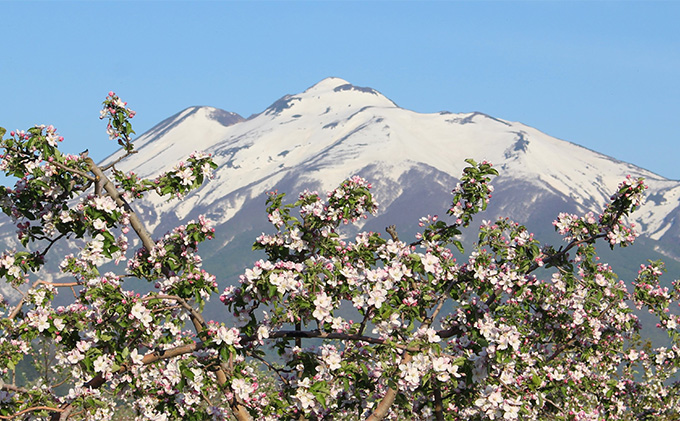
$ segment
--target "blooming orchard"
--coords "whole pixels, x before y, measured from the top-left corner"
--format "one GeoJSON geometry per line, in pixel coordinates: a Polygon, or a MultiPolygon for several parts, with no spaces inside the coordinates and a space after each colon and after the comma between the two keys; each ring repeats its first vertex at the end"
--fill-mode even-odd
{"type": "MultiPolygon", "coordinates": [[[[208,155],[197,153],[151,181],[118,170],[115,163],[102,168],[86,155],[65,155],[57,148],[60,138],[53,127],[37,126],[27,131],[1,132],[3,152],[0,168],[20,181],[0,192],[0,207],[16,226],[21,249],[0,253],[0,277],[23,294],[19,302],[0,301],[0,418],[111,419],[121,401],[141,419],[333,419],[514,420],[679,419],[679,384],[671,382],[680,362],[678,316],[668,309],[680,298],[680,284],[666,289],[658,282],[664,268],[660,262],[644,263],[629,289],[594,252],[598,239],[612,248],[631,244],[636,236],[626,217],[642,203],[645,187],[642,180],[625,179],[601,214],[559,215],[553,225],[566,241],[559,247],[543,246],[522,226],[506,219],[482,222],[474,248],[466,256],[458,236],[489,203],[495,171],[490,163],[469,161],[445,217],[425,216],[415,242],[403,241],[393,225],[386,233],[361,232],[348,238],[342,228],[379,210],[368,181],[354,176],[326,195],[305,190],[293,203],[284,203],[284,194],[270,193],[266,207],[274,231],[257,238],[254,246],[267,254],[243,273],[238,286],[227,286],[218,297],[234,317],[207,321],[202,312],[205,302],[219,293],[217,278],[203,270],[197,246],[215,234],[208,220],[199,217],[154,240],[134,210],[134,201],[149,193],[181,197],[210,178],[215,165],[208,155]],[[670,346],[655,349],[639,340],[640,325],[631,305],[657,315],[658,327],[668,332],[670,346]],[[46,274],[43,265],[59,243],[68,239],[80,245],[78,253],[63,257],[59,274],[46,274]],[[43,363],[41,372],[28,380],[16,375],[23,363],[43,363]],[[139,279],[150,283],[156,290],[141,295],[132,288],[139,279]],[[99,272],[103,262],[116,261],[119,272],[99,272]],[[141,247],[130,251],[130,234],[136,236],[141,247]]],[[[130,120],[135,114],[112,92],[101,110],[109,134],[128,154],[135,153],[130,120]]]]}

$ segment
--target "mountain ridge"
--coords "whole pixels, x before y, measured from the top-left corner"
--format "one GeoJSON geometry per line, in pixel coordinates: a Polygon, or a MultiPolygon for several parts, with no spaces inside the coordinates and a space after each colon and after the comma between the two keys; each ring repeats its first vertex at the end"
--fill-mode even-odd
{"type": "MultiPolygon", "coordinates": [[[[321,190],[330,189],[347,177],[363,171],[376,174],[379,180],[372,180],[379,200],[387,206],[396,198],[396,190],[383,188],[381,183],[393,185],[411,168],[423,164],[455,178],[462,172],[465,157],[494,163],[501,173],[497,181],[503,188],[516,190],[515,196],[531,203],[537,201],[537,191],[564,199],[565,204],[574,203],[574,211],[598,210],[626,175],[645,177],[655,200],[647,202],[638,213],[638,221],[649,238],[670,244],[680,238],[680,229],[677,217],[680,213],[680,182],[667,179],[635,165],[623,162],[571,142],[555,138],[522,123],[508,121],[479,112],[459,113],[444,112],[425,114],[403,109],[373,88],[357,87],[341,78],[327,78],[298,94],[285,95],[260,113],[245,119],[236,114],[210,107],[190,107],[177,114],[160,130],[152,129],[138,137],[139,153],[120,162],[119,167],[149,177],[169,168],[195,150],[211,152],[219,166],[212,181],[187,197],[184,202],[172,206],[151,198],[147,206],[155,213],[155,226],[161,225],[162,216],[173,212],[180,219],[193,215],[200,209],[210,210],[218,224],[226,224],[244,203],[278,187],[278,183],[289,175],[291,192],[311,184],[321,190]],[[231,115],[228,126],[219,121],[219,115],[231,115]]],[[[661,247],[676,259],[680,253],[670,251],[673,247],[661,247]]],[[[516,219],[530,220],[530,211],[516,219]]],[[[103,163],[116,159],[114,154],[103,163]]],[[[500,208],[513,207],[501,204],[500,208]]]]}
{"type": "MultiPolygon", "coordinates": [[[[680,262],[680,183],[576,144],[550,136],[533,127],[477,112],[460,113],[442,112],[425,114],[403,109],[373,88],[356,87],[343,79],[327,78],[298,94],[285,95],[262,112],[246,119],[238,114],[206,106],[191,106],[169,117],[134,139],[136,153],[115,164],[118,170],[135,172],[138,177],[154,178],[198,150],[211,153],[218,166],[214,178],[181,200],[168,200],[152,194],[131,204],[155,237],[201,214],[214,221],[217,237],[202,248],[206,268],[229,283],[254,259],[251,245],[255,237],[272,229],[263,210],[267,192],[277,190],[295,195],[305,189],[328,191],[356,173],[373,183],[373,195],[381,205],[378,216],[361,222],[360,228],[383,233],[385,226],[396,224],[403,240],[416,233],[418,217],[445,212],[450,205],[450,194],[465,166],[465,158],[494,163],[501,174],[492,181],[495,191],[489,207],[477,220],[504,216],[526,225],[539,239],[558,240],[551,224],[559,212],[584,213],[588,211],[600,212],[619,183],[629,174],[647,179],[649,200],[632,216],[642,233],[640,255],[669,257],[680,262]]],[[[17,244],[11,221],[0,222],[0,239],[10,248],[17,244]]],[[[104,165],[115,161],[123,154],[120,150],[100,162],[104,165]]],[[[131,238],[133,248],[139,245],[131,238]]]]}

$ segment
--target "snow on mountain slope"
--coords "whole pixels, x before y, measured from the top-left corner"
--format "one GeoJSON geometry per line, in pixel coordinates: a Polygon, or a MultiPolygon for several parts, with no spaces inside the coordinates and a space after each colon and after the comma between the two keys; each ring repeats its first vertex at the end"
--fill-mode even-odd
{"type": "MultiPolygon", "coordinates": [[[[278,189],[294,196],[304,188],[329,190],[351,175],[359,174],[372,181],[374,194],[381,205],[381,214],[365,222],[364,228],[379,231],[389,224],[396,224],[405,235],[421,215],[445,212],[452,189],[466,164],[464,159],[489,160],[501,173],[493,182],[496,188],[491,204],[482,219],[506,216],[526,225],[538,234],[552,233],[551,222],[560,211],[578,212],[599,211],[626,175],[645,178],[649,186],[647,202],[633,216],[649,247],[680,262],[680,181],[668,180],[651,172],[566,141],[557,139],[524,124],[504,120],[477,112],[456,114],[448,112],[425,114],[403,109],[374,89],[357,87],[342,79],[328,78],[301,93],[282,97],[261,113],[245,119],[237,114],[210,107],[190,107],[161,122],[135,140],[136,153],[117,164],[116,168],[152,178],[197,151],[211,152],[218,165],[214,179],[180,201],[160,198],[152,194],[146,199],[135,202],[133,206],[156,236],[189,219],[205,214],[216,223],[217,239],[206,244],[202,254],[209,271],[221,274],[225,281],[233,280],[253,258],[247,253],[254,238],[269,228],[264,212],[265,192],[278,189]]],[[[8,218],[0,221],[0,241],[8,248],[16,247],[15,226],[8,218]]],[[[55,274],[61,257],[73,251],[65,247],[53,249],[47,262],[55,274]]],[[[19,295],[5,284],[0,291],[8,299],[19,295]]],[[[109,164],[121,155],[120,151],[102,161],[109,164]]]]}
{"type": "Polygon", "coordinates": [[[220,136],[224,128],[245,120],[240,115],[210,107],[190,107],[160,123],[134,141],[137,153],[126,160],[126,167],[135,168],[140,176],[149,177],[168,168],[168,163],[177,163],[177,157],[185,157],[197,150],[203,150],[209,148],[216,138],[220,136]],[[154,141],[163,138],[162,142],[154,141]]]}
{"type": "MultiPolygon", "coordinates": [[[[649,186],[648,201],[634,216],[641,231],[657,251],[680,261],[680,182],[666,179],[648,171],[548,135],[521,123],[507,121],[477,112],[456,114],[448,112],[425,114],[403,109],[377,91],[354,86],[342,79],[328,78],[301,93],[282,97],[261,113],[245,119],[236,114],[210,107],[190,107],[161,122],[135,140],[136,153],[117,164],[117,168],[152,178],[197,151],[210,152],[219,166],[212,180],[180,201],[150,196],[134,203],[134,207],[156,236],[189,219],[205,214],[216,223],[217,239],[206,244],[205,262],[226,279],[241,272],[253,256],[246,253],[254,238],[269,227],[264,212],[265,192],[276,189],[290,193],[293,198],[304,188],[329,190],[351,175],[359,174],[372,181],[374,195],[380,203],[381,214],[366,221],[365,229],[382,231],[387,224],[395,224],[406,234],[420,216],[445,212],[452,189],[466,164],[465,159],[488,160],[498,168],[500,175],[493,182],[496,188],[492,202],[482,219],[506,216],[526,225],[533,231],[552,234],[551,222],[560,211],[578,212],[599,211],[620,182],[628,175],[645,178],[649,186]]],[[[0,241],[10,248],[16,245],[15,226],[7,219],[0,222],[0,241]]],[[[102,161],[109,164],[121,155],[120,151],[102,161]]],[[[0,287],[0,292],[9,298],[14,291],[0,287]]],[[[62,256],[70,252],[63,248],[53,254],[62,256]]]]}
{"type": "Polygon", "coordinates": [[[139,153],[123,161],[119,167],[149,178],[169,168],[197,149],[212,153],[219,167],[213,180],[181,202],[169,202],[156,198],[148,201],[154,227],[169,217],[183,219],[199,211],[209,211],[218,224],[227,223],[251,199],[263,200],[263,192],[277,188],[283,179],[294,180],[292,187],[308,184],[320,189],[332,188],[345,178],[368,168],[375,177],[376,195],[383,206],[387,206],[404,193],[404,176],[415,168],[427,168],[454,177],[458,176],[465,165],[464,159],[487,160],[495,164],[500,172],[499,183],[529,203],[548,194],[574,204],[577,211],[598,210],[626,175],[647,178],[651,198],[637,215],[644,233],[654,239],[680,237],[677,215],[680,208],[680,183],[565,141],[554,138],[524,124],[502,120],[480,113],[448,113],[422,114],[400,108],[392,101],[373,89],[356,87],[342,79],[328,78],[299,94],[284,96],[263,112],[245,120],[234,114],[208,107],[192,107],[177,114],[138,138],[135,143],[139,153]]]}

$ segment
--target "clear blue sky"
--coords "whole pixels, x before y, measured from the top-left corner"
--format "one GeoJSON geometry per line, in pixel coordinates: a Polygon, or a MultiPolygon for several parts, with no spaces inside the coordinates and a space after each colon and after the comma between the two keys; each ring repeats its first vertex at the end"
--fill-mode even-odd
{"type": "Polygon", "coordinates": [[[35,124],[54,124],[66,139],[64,149],[75,154],[89,146],[91,156],[102,159],[117,148],[106,138],[104,123],[98,119],[100,104],[109,90],[117,92],[138,114],[134,121],[138,134],[189,105],[211,105],[246,116],[260,112],[284,94],[300,92],[328,76],[341,77],[356,85],[374,87],[402,107],[420,112],[461,112],[480,111],[499,118],[525,123],[549,134],[638,165],[673,179],[680,179],[680,2],[630,1],[435,1],[308,2],[222,1],[80,1],[0,1],[0,127],[23,130],[35,124]]]}

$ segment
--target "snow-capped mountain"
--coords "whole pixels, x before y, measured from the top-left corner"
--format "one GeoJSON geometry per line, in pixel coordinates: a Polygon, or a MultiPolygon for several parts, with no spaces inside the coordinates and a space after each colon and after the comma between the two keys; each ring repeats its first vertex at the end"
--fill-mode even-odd
{"type": "Polygon", "coordinates": [[[117,166],[149,178],[168,169],[194,151],[200,150],[213,154],[218,166],[214,179],[180,202],[152,198],[143,204],[145,218],[162,233],[174,223],[204,213],[219,226],[220,247],[247,231],[261,231],[266,225],[264,209],[265,192],[277,189],[295,195],[304,188],[330,189],[349,176],[360,173],[375,185],[374,193],[385,213],[370,224],[381,230],[394,219],[415,218],[430,213],[443,213],[451,190],[465,165],[464,158],[492,161],[501,174],[494,182],[496,190],[487,218],[497,215],[508,216],[521,223],[541,223],[548,226],[558,211],[598,211],[627,174],[645,178],[649,187],[648,201],[635,215],[642,234],[653,241],[660,252],[677,259],[680,254],[680,183],[566,141],[557,139],[521,123],[507,121],[477,112],[457,114],[446,112],[423,114],[401,108],[376,90],[354,86],[340,78],[328,78],[299,94],[284,96],[261,113],[245,119],[235,114],[209,107],[191,107],[167,119],[139,137],[135,142],[138,152],[117,166]]]}
{"type": "MultiPolygon", "coordinates": [[[[446,112],[423,114],[401,108],[376,90],[354,86],[342,79],[328,78],[301,93],[282,97],[261,113],[246,119],[236,114],[210,107],[190,107],[163,121],[134,140],[137,153],[116,164],[117,168],[151,178],[172,167],[195,151],[210,152],[219,166],[213,179],[180,201],[160,198],[152,193],[147,199],[134,202],[133,206],[157,237],[181,223],[203,214],[216,223],[217,238],[204,246],[201,253],[207,270],[218,275],[223,283],[236,283],[236,275],[258,258],[250,249],[256,236],[272,230],[264,211],[266,192],[276,190],[289,193],[292,201],[305,187],[322,192],[335,186],[356,173],[372,181],[374,195],[380,204],[380,215],[365,221],[364,229],[383,232],[387,225],[396,224],[401,238],[408,241],[415,232],[418,218],[430,214],[444,214],[450,205],[451,191],[466,164],[465,158],[491,161],[501,174],[493,180],[495,191],[488,210],[476,220],[506,216],[526,225],[544,241],[546,235],[554,235],[551,223],[559,212],[599,212],[619,183],[628,175],[645,178],[649,186],[647,203],[635,213],[646,254],[651,248],[680,262],[680,181],[670,180],[643,169],[548,135],[528,126],[476,112],[457,114],[446,112]]],[[[13,223],[0,220],[0,240],[10,247],[16,243],[13,223]]],[[[0,290],[7,298],[15,292],[2,283],[0,290]]],[[[123,153],[119,152],[102,161],[109,164],[123,153]]],[[[632,270],[641,262],[636,254],[632,270]]],[[[55,270],[59,259],[53,257],[55,270]]]]}

